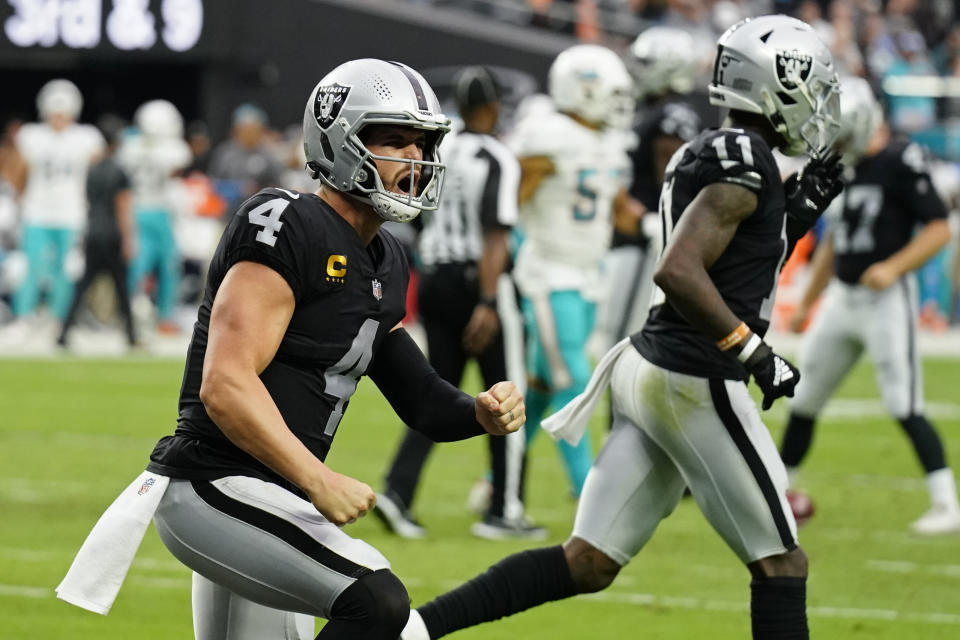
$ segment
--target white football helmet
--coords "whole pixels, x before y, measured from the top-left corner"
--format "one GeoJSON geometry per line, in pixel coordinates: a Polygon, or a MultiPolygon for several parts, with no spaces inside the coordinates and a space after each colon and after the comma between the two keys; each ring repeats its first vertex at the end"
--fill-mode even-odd
{"type": "Polygon", "coordinates": [[[155,138],[183,138],[183,118],[175,106],[168,101],[156,98],[141,105],[134,114],[134,122],[137,127],[144,135],[155,138]]]}
{"type": "Polygon", "coordinates": [[[630,48],[630,65],[639,99],[671,92],[685,94],[694,90],[699,50],[692,36],[686,31],[677,28],[656,26],[647,29],[638,36],[630,48]]]}
{"type": "Polygon", "coordinates": [[[864,153],[872,137],[883,121],[883,111],[870,85],[865,79],[858,77],[846,77],[841,82],[840,103],[841,107],[840,130],[837,140],[837,146],[843,150],[844,162],[850,165],[864,153]]]}
{"type": "Polygon", "coordinates": [[[36,102],[39,115],[45,120],[56,114],[63,114],[75,120],[79,117],[83,103],[82,95],[76,85],[67,79],[55,79],[46,83],[38,93],[36,102]]]}
{"type": "Polygon", "coordinates": [[[438,154],[438,145],[451,127],[431,87],[419,73],[404,64],[374,59],[358,59],[340,65],[324,77],[312,91],[307,102],[303,122],[304,147],[308,171],[330,187],[368,204],[386,221],[409,222],[422,211],[436,210],[440,198],[444,169],[438,154]],[[373,155],[360,140],[361,129],[372,124],[389,124],[409,126],[425,131],[426,141],[421,162],[373,155]],[[409,163],[411,174],[420,173],[419,183],[408,194],[396,193],[385,189],[375,164],[374,160],[409,163]]]}
{"type": "Polygon", "coordinates": [[[572,113],[597,126],[626,127],[632,118],[634,107],[632,80],[623,62],[617,54],[607,47],[590,44],[581,44],[569,48],[560,53],[551,65],[548,76],[548,91],[558,110],[568,113],[572,113]]]}
{"type": "Polygon", "coordinates": [[[786,155],[797,155],[806,152],[814,156],[822,155],[835,141],[839,128],[840,111],[839,96],[839,82],[829,49],[810,26],[799,20],[781,15],[770,15],[742,21],[729,29],[720,37],[709,94],[711,104],[731,109],[764,115],[787,143],[780,148],[786,155]]]}

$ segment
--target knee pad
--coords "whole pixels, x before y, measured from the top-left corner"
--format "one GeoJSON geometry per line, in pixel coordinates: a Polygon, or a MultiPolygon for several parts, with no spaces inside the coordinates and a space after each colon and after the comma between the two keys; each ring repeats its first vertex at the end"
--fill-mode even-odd
{"type": "Polygon", "coordinates": [[[339,596],[332,607],[331,620],[362,620],[379,629],[388,629],[395,628],[397,638],[409,618],[410,600],[407,592],[401,581],[388,569],[383,569],[365,575],[358,579],[339,596]]]}

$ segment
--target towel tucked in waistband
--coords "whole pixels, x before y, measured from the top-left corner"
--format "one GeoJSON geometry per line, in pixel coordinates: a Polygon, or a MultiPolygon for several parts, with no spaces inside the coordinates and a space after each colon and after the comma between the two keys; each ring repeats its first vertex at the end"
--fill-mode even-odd
{"type": "Polygon", "coordinates": [[[83,543],[65,577],[56,589],[57,597],[67,602],[105,616],[112,606],[161,499],[169,484],[169,477],[145,471],[126,487],[101,516],[83,543]]]}
{"type": "Polygon", "coordinates": [[[630,339],[625,338],[613,346],[601,359],[588,382],[586,389],[553,415],[542,421],[541,427],[556,440],[563,440],[574,446],[577,445],[588,427],[589,421],[604,391],[609,385],[614,365],[624,349],[631,346],[630,339]]]}

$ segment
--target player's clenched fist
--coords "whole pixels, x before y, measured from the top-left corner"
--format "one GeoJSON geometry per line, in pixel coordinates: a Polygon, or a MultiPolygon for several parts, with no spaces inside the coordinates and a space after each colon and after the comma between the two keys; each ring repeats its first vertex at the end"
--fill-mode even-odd
{"type": "Polygon", "coordinates": [[[477,420],[486,431],[493,435],[504,435],[517,431],[525,422],[525,407],[522,395],[512,382],[506,381],[494,384],[489,390],[479,393],[475,400],[475,411],[477,420]]]}
{"type": "Polygon", "coordinates": [[[310,500],[319,512],[332,523],[340,526],[354,522],[358,518],[363,516],[374,507],[376,500],[375,493],[367,484],[331,470],[327,469],[321,485],[315,490],[309,492],[310,500]]]}

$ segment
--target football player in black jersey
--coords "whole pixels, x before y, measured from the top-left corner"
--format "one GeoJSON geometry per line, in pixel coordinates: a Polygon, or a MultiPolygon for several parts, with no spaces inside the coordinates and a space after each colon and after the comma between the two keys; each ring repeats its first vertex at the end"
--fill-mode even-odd
{"type": "Polygon", "coordinates": [[[438,638],[454,630],[521,611],[534,605],[608,587],[621,568],[645,545],[660,521],[674,510],[686,486],[714,528],[750,570],[753,638],[766,640],[808,638],[805,604],[806,557],[796,544],[794,520],[786,500],[786,474],[773,441],[745,384],[751,374],[762,390],[765,409],[778,397],[791,394],[800,372],[763,342],[779,270],[796,239],[806,232],[842,188],[836,156],[826,154],[838,127],[838,82],[829,51],[807,24],[784,16],[766,16],[737,24],[720,37],[710,100],[731,110],[724,128],[705,130],[675,153],[668,166],[660,204],[665,247],[654,275],[657,301],[643,330],[614,347],[599,364],[588,389],[543,426],[554,434],[574,441],[582,435],[591,412],[608,381],[614,400],[615,426],[587,478],[571,536],[564,545],[511,555],[471,581],[413,611],[402,639],[438,638]],[[814,157],[801,171],[782,183],[770,147],[792,154],[807,152],[814,157]]]}
{"type": "Polygon", "coordinates": [[[436,148],[449,126],[433,92],[421,75],[403,64],[365,59],[344,63],[325,76],[311,93],[303,116],[307,168],[323,183],[315,195],[268,187],[246,201],[229,221],[211,263],[206,290],[187,357],[175,434],[159,440],[147,470],[170,480],[153,518],[160,537],[173,554],[195,572],[193,600],[197,639],[313,638],[313,616],[329,619],[317,638],[395,639],[408,618],[409,598],[382,553],[340,529],[373,509],[375,496],[369,485],[331,470],[323,462],[360,376],[369,375],[406,424],[440,442],[516,431],[524,421],[524,404],[512,383],[502,382],[473,398],[440,379],[399,323],[404,314],[408,271],[399,242],[380,228],[384,220],[409,221],[422,211],[437,207],[443,170],[436,148]]]}
{"type": "Polygon", "coordinates": [[[917,284],[913,272],[939,251],[950,239],[946,208],[934,189],[921,147],[891,140],[891,133],[868,83],[856,77],[843,82],[841,145],[856,167],[844,194],[826,216],[830,224],[827,235],[813,256],[811,280],[791,321],[792,329],[800,330],[821,293],[826,289],[825,299],[802,343],[800,362],[805,375],[790,405],[790,415],[782,445],[782,456],[792,481],[810,446],[816,417],[864,351],[870,354],[885,407],[901,423],[923,467],[932,503],[930,510],[910,526],[916,534],[930,535],[960,532],[960,510],[953,472],[947,467],[942,440],[923,412],[922,371],[917,345],[917,284]]]}

